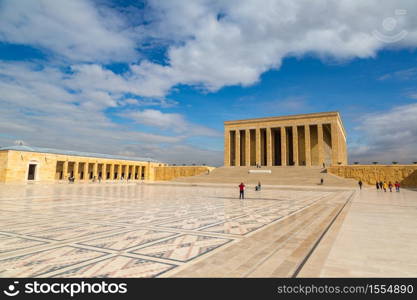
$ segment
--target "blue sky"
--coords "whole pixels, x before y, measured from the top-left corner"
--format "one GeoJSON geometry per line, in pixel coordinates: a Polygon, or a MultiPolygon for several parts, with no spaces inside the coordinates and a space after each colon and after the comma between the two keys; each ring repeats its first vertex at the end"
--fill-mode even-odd
{"type": "Polygon", "coordinates": [[[265,1],[265,7],[259,7],[254,0],[234,1],[142,1],[78,0],[61,3],[50,0],[32,1],[28,0],[12,1],[0,1],[0,145],[6,146],[21,141],[28,145],[137,156],[147,156],[171,163],[202,163],[221,165],[223,157],[223,121],[228,120],[327,111],[340,111],[347,131],[350,161],[411,162],[417,160],[417,23],[411,16],[417,14],[417,4],[413,1],[369,1],[365,4],[348,1],[291,1],[277,0],[265,1]]]}

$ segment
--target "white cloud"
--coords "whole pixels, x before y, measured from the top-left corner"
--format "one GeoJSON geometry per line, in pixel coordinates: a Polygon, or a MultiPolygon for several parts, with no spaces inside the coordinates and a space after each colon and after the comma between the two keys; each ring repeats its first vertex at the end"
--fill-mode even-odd
{"type": "Polygon", "coordinates": [[[134,119],[137,123],[146,125],[154,127],[158,127],[162,129],[170,129],[168,128],[179,129],[181,132],[187,126],[185,121],[182,115],[174,113],[162,113],[161,111],[153,109],[145,109],[147,110],[130,112],[123,115],[129,118],[134,119]]]}
{"type": "Polygon", "coordinates": [[[188,84],[200,86],[213,92],[226,85],[250,85],[257,82],[262,73],[272,68],[279,68],[284,57],[308,54],[339,59],[372,57],[381,49],[389,47],[417,47],[417,21],[413,16],[417,14],[417,6],[414,0],[384,1],[374,0],[362,1],[340,0],[293,1],[281,0],[265,0],[261,6],[257,0],[208,1],[204,0],[189,1],[177,0],[150,0],[146,9],[147,22],[144,26],[137,22],[132,23],[132,14],[123,14],[110,9],[100,9],[87,0],[61,1],[48,0],[32,1],[27,0],[17,1],[5,0],[0,11],[0,40],[37,46],[74,61],[96,62],[107,61],[125,61],[131,63],[126,82],[95,65],[73,66],[75,72],[86,75],[89,84],[116,83],[116,88],[131,90],[144,97],[163,97],[177,84],[188,84]],[[145,60],[136,63],[132,59],[139,57],[136,47],[144,41],[168,46],[165,66],[145,60]],[[375,30],[389,38],[404,31],[407,35],[395,43],[386,43],[375,35],[375,30]],[[383,24],[387,17],[394,17],[396,21],[394,28],[390,31],[383,24]],[[396,15],[397,9],[406,9],[406,15],[396,15]],[[98,80],[92,80],[96,74],[98,80]]]}
{"type": "MultiPolygon", "coordinates": [[[[193,151],[188,148],[181,149],[177,144],[184,140],[185,132],[194,135],[219,136],[217,131],[189,122],[180,114],[164,113],[157,109],[131,112],[127,116],[143,124],[176,130],[181,136],[167,136],[146,134],[109,120],[104,113],[106,109],[153,103],[160,106],[170,102],[164,98],[177,84],[188,84],[210,91],[215,91],[226,85],[247,86],[256,83],[264,71],[280,68],[283,58],[290,56],[314,55],[318,57],[342,60],[375,56],[379,50],[386,48],[415,48],[417,44],[417,6],[415,0],[384,1],[376,0],[359,1],[343,0],[300,0],[296,1],[266,0],[260,4],[258,0],[197,0],[193,1],[173,0],[150,0],[146,9],[146,23],[142,26],[140,21],[132,22],[132,15],[127,16],[110,8],[105,9],[88,0],[59,1],[51,0],[5,0],[0,3],[0,40],[4,42],[30,45],[44,51],[49,58],[43,70],[36,65],[0,63],[0,130],[28,142],[36,141],[42,146],[52,146],[58,140],[62,146],[72,147],[77,144],[81,148],[98,152],[103,148],[109,151],[146,151],[151,154],[160,153],[161,143],[168,143],[186,158],[193,151]],[[139,47],[143,41],[167,47],[164,65],[142,58],[139,47]],[[105,68],[101,64],[115,61],[129,63],[128,72],[117,74],[105,68]],[[406,36],[395,43],[386,43],[374,34],[375,30],[389,38],[406,31],[406,36]],[[393,31],[385,29],[382,22],[388,17],[394,17],[397,22],[393,31]],[[406,9],[408,14],[401,16],[395,15],[396,9],[406,9]],[[57,65],[69,68],[73,73],[61,72],[57,65]],[[144,146],[127,146],[136,143],[149,144],[149,150],[144,146]]],[[[387,116],[404,120],[394,126],[398,129],[387,137],[386,132],[363,125],[362,130],[369,135],[369,148],[384,157],[383,149],[391,150],[389,140],[406,134],[406,150],[415,145],[416,132],[407,128],[416,127],[412,115],[404,119],[400,114],[408,115],[409,111],[402,111],[398,109],[388,113],[370,116],[367,125],[384,127],[380,121],[387,116]]],[[[411,156],[409,149],[397,154],[405,159],[411,156]]],[[[414,111],[413,105],[407,110],[414,111]]]]}
{"type": "Polygon", "coordinates": [[[411,98],[412,99],[417,99],[417,92],[412,92],[408,94],[407,93],[407,97],[411,98]]]}
{"type": "Polygon", "coordinates": [[[179,102],[170,99],[160,98],[143,98],[139,99],[135,98],[126,98],[128,99],[123,99],[118,102],[122,105],[131,105],[140,107],[141,106],[158,106],[164,108],[168,108],[176,106],[179,102]]]}
{"type": "Polygon", "coordinates": [[[135,42],[126,30],[127,24],[123,24],[122,20],[115,15],[110,15],[108,10],[105,16],[100,15],[98,11],[90,1],[82,0],[61,1],[51,0],[39,0],[35,1],[27,0],[4,0],[0,5],[0,40],[12,43],[32,45],[52,52],[56,55],[75,61],[129,61],[135,59],[138,55],[135,50],[135,42]]]}
{"type": "Polygon", "coordinates": [[[145,125],[159,128],[164,130],[171,131],[179,133],[190,136],[196,136],[194,135],[204,136],[208,136],[221,137],[222,133],[212,129],[196,124],[186,121],[183,115],[176,113],[164,113],[158,110],[152,109],[147,109],[140,111],[133,111],[126,113],[120,114],[125,117],[133,120],[137,123],[145,125]]]}
{"type": "Polygon", "coordinates": [[[417,102],[413,104],[398,106],[386,112],[382,112],[365,115],[361,118],[362,122],[357,129],[357,134],[363,138],[357,144],[353,146],[350,152],[353,161],[372,162],[372,161],[387,162],[397,161],[407,163],[417,161],[416,153],[417,145],[417,102]]]}
{"type": "Polygon", "coordinates": [[[133,68],[133,72],[141,75],[144,85],[153,85],[155,95],[166,93],[168,89],[178,83],[200,85],[209,90],[214,91],[226,85],[249,85],[258,81],[261,74],[272,68],[279,68],[284,57],[291,55],[301,56],[307,53],[313,53],[318,56],[339,59],[374,57],[378,50],[388,47],[415,47],[417,43],[417,25],[414,16],[417,12],[417,5],[413,0],[391,1],[370,0],[365,2],[348,0],[340,1],[325,0],[309,1],[291,1],[277,0],[263,1],[261,6],[257,0],[235,1],[172,1],[152,0],[151,5],[154,9],[155,20],[146,31],[149,35],[170,40],[174,42],[167,52],[169,66],[163,66],[153,63],[143,63],[133,68]],[[385,36],[395,35],[399,31],[407,31],[406,37],[394,44],[384,42],[374,34],[375,29],[385,36]],[[392,32],[383,28],[383,21],[390,16],[397,18],[397,26],[392,32]],[[394,16],[397,8],[407,9],[407,16],[394,16]]]}
{"type": "Polygon", "coordinates": [[[395,79],[402,80],[408,80],[415,79],[417,76],[417,68],[407,68],[409,69],[400,70],[390,73],[385,74],[380,77],[379,76],[379,80],[395,79]]]}
{"type": "MultiPolygon", "coordinates": [[[[80,82],[77,77],[79,73],[68,74],[60,72],[57,68],[49,67],[41,69],[32,64],[24,63],[8,63],[0,62],[0,128],[0,142],[2,146],[13,144],[14,140],[24,140],[27,144],[36,146],[115,154],[126,151],[140,157],[148,156],[162,160],[159,154],[168,148],[177,146],[186,142],[185,134],[169,135],[153,134],[139,131],[126,124],[118,124],[107,118],[104,112],[108,107],[118,107],[118,96],[122,94],[118,92],[118,88],[109,84],[109,89],[105,89],[105,85],[97,84],[92,86],[75,84],[80,82]]],[[[170,126],[180,125],[183,131],[189,126],[193,125],[180,115],[176,117],[171,116],[176,114],[166,114],[171,121],[170,126]]],[[[192,162],[186,159],[199,149],[189,146],[189,153],[183,152],[183,162],[192,162]]],[[[189,131],[189,135],[201,134],[209,135],[216,131],[208,128],[201,127],[208,132],[198,131],[189,131]]],[[[169,152],[163,156],[168,162],[175,161],[177,154],[170,156],[169,152]]],[[[150,126],[160,126],[160,122],[152,123],[149,117],[147,121],[150,126]]],[[[123,80],[119,78],[119,84],[125,84],[123,80]]],[[[163,122],[164,114],[158,121],[163,122]]],[[[195,123],[195,128],[200,128],[195,123]]]]}

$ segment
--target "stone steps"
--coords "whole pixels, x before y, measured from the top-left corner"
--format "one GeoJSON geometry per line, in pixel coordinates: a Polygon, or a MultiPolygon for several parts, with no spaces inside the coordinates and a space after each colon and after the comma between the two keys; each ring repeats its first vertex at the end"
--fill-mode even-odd
{"type": "Polygon", "coordinates": [[[332,174],[327,173],[324,169],[317,167],[313,167],[309,168],[305,167],[263,167],[260,169],[253,167],[221,167],[214,170],[209,174],[203,174],[198,176],[177,178],[175,182],[202,183],[232,183],[243,182],[246,184],[257,184],[259,180],[262,184],[275,185],[318,185],[322,177],[324,181],[324,185],[329,186],[336,186],[353,187],[357,185],[356,181],[352,179],[347,179],[338,177],[332,174]],[[249,170],[271,170],[271,174],[265,173],[257,174],[249,173],[249,170]]]}

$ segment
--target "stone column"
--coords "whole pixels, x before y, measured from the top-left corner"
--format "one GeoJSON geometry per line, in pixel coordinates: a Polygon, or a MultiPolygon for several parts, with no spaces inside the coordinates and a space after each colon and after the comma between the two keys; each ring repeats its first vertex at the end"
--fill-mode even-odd
{"type": "Polygon", "coordinates": [[[295,166],[299,166],[299,161],[298,144],[298,130],[297,126],[293,126],[292,128],[293,134],[293,156],[294,164],[295,166]]]}
{"type": "Polygon", "coordinates": [[[74,178],[75,180],[79,180],[79,162],[74,162],[74,168],[73,170],[74,174],[74,178]]]}
{"type": "Polygon", "coordinates": [[[338,165],[339,160],[339,156],[338,155],[340,150],[339,147],[339,141],[338,126],[337,122],[332,122],[331,125],[331,131],[332,151],[332,165],[338,165]]]}
{"type": "Polygon", "coordinates": [[[150,176],[150,162],[148,162],[145,170],[145,180],[149,180],[151,179],[150,176]]]}
{"type": "Polygon", "coordinates": [[[123,180],[125,180],[127,176],[126,173],[126,165],[121,165],[121,175],[123,175],[123,180]]]}
{"type": "Polygon", "coordinates": [[[122,166],[123,165],[119,164],[117,166],[117,179],[120,180],[122,175],[122,166]]]}
{"type": "Polygon", "coordinates": [[[246,129],[245,134],[245,149],[246,157],[245,166],[250,166],[251,158],[251,146],[250,148],[251,143],[250,134],[250,130],[248,129],[246,129]]]}
{"type": "Polygon", "coordinates": [[[110,175],[109,173],[110,177],[109,175],[109,180],[114,180],[114,164],[111,164],[110,167],[110,175]]]}
{"type": "Polygon", "coordinates": [[[256,128],[256,160],[256,164],[261,165],[261,133],[260,128],[256,128]]]}
{"type": "Polygon", "coordinates": [[[323,124],[319,124],[317,125],[318,131],[318,162],[320,167],[323,166],[324,160],[324,146],[323,141],[324,143],[323,132],[323,124]]]}
{"type": "Polygon", "coordinates": [[[88,181],[89,179],[89,171],[88,173],[89,168],[89,164],[90,163],[86,162],[84,164],[84,171],[83,169],[84,176],[83,180],[88,181]]]}
{"type": "Polygon", "coordinates": [[[310,167],[311,165],[311,146],[310,137],[311,139],[310,132],[310,127],[309,125],[305,125],[305,150],[306,166],[310,167]]]}
{"type": "Polygon", "coordinates": [[[226,166],[230,166],[230,157],[231,155],[230,150],[231,152],[230,145],[230,130],[226,130],[225,128],[224,137],[224,165],[226,166]]]}
{"type": "Polygon", "coordinates": [[[98,164],[96,161],[93,166],[93,179],[95,176],[96,181],[98,178],[98,164]]]}
{"type": "Polygon", "coordinates": [[[63,168],[63,177],[62,175],[63,180],[67,180],[68,178],[68,161],[66,161],[68,160],[64,161],[63,168]]]}
{"type": "Polygon", "coordinates": [[[240,146],[241,148],[240,141],[240,131],[241,130],[237,129],[235,135],[235,166],[240,166],[241,155],[240,146]]]}
{"type": "Polygon", "coordinates": [[[106,180],[106,164],[104,163],[103,162],[101,172],[102,176],[102,180],[106,180]]]}
{"type": "Polygon", "coordinates": [[[266,144],[267,162],[267,166],[272,166],[272,153],[273,155],[272,146],[272,130],[269,126],[267,129],[266,127],[266,144]]]}
{"type": "Polygon", "coordinates": [[[285,126],[280,128],[281,140],[281,160],[282,166],[287,166],[287,142],[285,126]]]}
{"type": "Polygon", "coordinates": [[[135,180],[136,171],[136,167],[134,164],[132,167],[131,180],[135,180]]]}
{"type": "Polygon", "coordinates": [[[142,166],[138,166],[138,180],[141,180],[142,178],[142,166]]]}

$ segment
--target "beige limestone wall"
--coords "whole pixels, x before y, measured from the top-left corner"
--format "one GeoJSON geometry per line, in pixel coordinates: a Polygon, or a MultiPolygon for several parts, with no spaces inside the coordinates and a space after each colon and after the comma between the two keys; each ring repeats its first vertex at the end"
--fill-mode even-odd
{"type": "Polygon", "coordinates": [[[349,165],[347,166],[333,166],[328,168],[329,172],[338,176],[346,178],[351,178],[362,181],[365,183],[373,185],[377,182],[382,181],[389,182],[390,180],[393,184],[396,180],[400,182],[402,186],[411,187],[417,187],[417,165],[349,165]]]}
{"type": "Polygon", "coordinates": [[[318,166],[319,164],[319,152],[318,137],[318,133],[317,126],[310,126],[310,144],[311,164],[314,166],[318,166]]]}
{"type": "Polygon", "coordinates": [[[53,181],[55,178],[56,162],[57,162],[56,158],[52,156],[39,153],[28,152],[14,151],[7,151],[8,159],[5,182],[15,182],[26,181],[27,177],[28,170],[29,164],[36,164],[36,175],[37,181],[53,181]]]}
{"type": "Polygon", "coordinates": [[[324,162],[326,166],[330,166],[332,162],[332,158],[331,139],[331,135],[329,130],[325,130],[323,127],[323,139],[324,157],[324,162]]]}
{"type": "Polygon", "coordinates": [[[0,151],[0,182],[5,182],[6,178],[7,164],[8,158],[7,151],[0,151]]]}
{"type": "Polygon", "coordinates": [[[165,167],[156,167],[155,170],[155,180],[160,181],[165,181],[174,179],[180,177],[187,177],[194,176],[202,174],[207,173],[208,169],[210,171],[216,168],[212,167],[206,166],[167,166],[165,167]]]}

